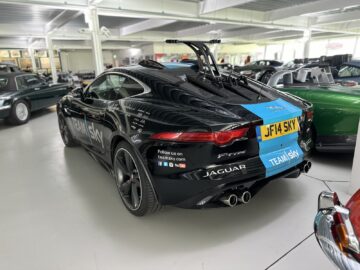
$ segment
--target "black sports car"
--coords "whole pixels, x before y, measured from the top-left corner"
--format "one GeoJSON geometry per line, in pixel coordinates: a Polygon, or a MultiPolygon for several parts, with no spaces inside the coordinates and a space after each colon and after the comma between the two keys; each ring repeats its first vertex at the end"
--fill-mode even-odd
{"type": "MultiPolygon", "coordinates": [[[[277,91],[258,82],[230,73],[220,73],[208,48],[203,42],[181,41],[193,49],[198,57],[198,73],[190,67],[170,68],[154,61],[141,61],[139,65],[108,70],[99,76],[85,89],[77,89],[63,98],[58,104],[58,115],[60,132],[66,146],[82,145],[97,159],[113,173],[121,197],[127,209],[135,215],[140,216],[158,209],[160,205],[174,205],[191,208],[220,205],[234,206],[238,203],[247,203],[254,194],[270,180],[281,177],[298,177],[301,173],[310,169],[311,163],[305,160],[303,146],[311,146],[310,128],[312,119],[312,105],[305,101],[277,91]]],[[[173,40],[168,42],[179,43],[173,40]]]]}
{"type": "Polygon", "coordinates": [[[58,102],[60,98],[67,94],[71,89],[67,85],[63,84],[50,85],[46,82],[40,79],[38,75],[20,72],[14,72],[10,73],[0,73],[0,119],[6,119],[13,124],[25,124],[30,118],[31,111],[34,111],[54,105],[58,102]]]}

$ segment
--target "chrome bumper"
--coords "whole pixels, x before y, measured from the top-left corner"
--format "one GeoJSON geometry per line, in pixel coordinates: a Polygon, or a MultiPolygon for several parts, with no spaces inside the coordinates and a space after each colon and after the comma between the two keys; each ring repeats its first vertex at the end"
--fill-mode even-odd
{"type": "Polygon", "coordinates": [[[8,105],[4,106],[0,106],[0,110],[6,110],[11,108],[11,105],[8,105]]]}
{"type": "Polygon", "coordinates": [[[359,255],[360,251],[360,246],[349,217],[350,214],[348,209],[342,206],[338,199],[336,193],[323,191],[319,196],[318,203],[318,212],[315,219],[314,225],[315,235],[319,244],[326,255],[333,262],[342,270],[351,270],[360,269],[360,263],[350,254],[353,252],[359,255]],[[342,251],[334,238],[333,232],[333,227],[335,223],[333,215],[337,213],[340,215],[346,228],[348,239],[348,249],[350,252],[346,252],[342,251]]]}

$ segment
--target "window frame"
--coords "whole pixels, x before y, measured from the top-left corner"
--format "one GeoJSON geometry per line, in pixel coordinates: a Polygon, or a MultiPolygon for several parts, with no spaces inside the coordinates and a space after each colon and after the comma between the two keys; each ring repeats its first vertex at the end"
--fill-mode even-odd
{"type": "Polygon", "coordinates": [[[84,96],[87,98],[92,98],[97,100],[101,100],[111,102],[115,101],[117,100],[112,100],[104,99],[99,97],[99,98],[90,97],[90,94],[89,96],[91,86],[103,77],[103,76],[116,75],[124,76],[126,78],[132,79],[143,87],[143,92],[138,94],[134,95],[124,98],[123,99],[129,98],[145,94],[151,92],[151,91],[150,87],[138,79],[130,75],[126,74],[122,72],[108,72],[106,73],[105,73],[96,78],[93,82],[86,87],[84,91],[84,96]]]}
{"type": "Polygon", "coordinates": [[[17,78],[22,77],[29,75],[30,74],[20,74],[22,75],[18,75],[14,77],[15,84],[16,86],[16,90],[19,91],[24,91],[30,88],[26,87],[25,89],[19,89],[19,87],[18,83],[17,78]]]}

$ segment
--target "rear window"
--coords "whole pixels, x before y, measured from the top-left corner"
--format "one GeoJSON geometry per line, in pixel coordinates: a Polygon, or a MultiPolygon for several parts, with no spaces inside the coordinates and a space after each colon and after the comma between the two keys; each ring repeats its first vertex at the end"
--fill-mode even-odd
{"type": "Polygon", "coordinates": [[[8,82],[8,78],[4,77],[0,77],[0,90],[6,89],[4,88],[7,86],[8,82]]]}

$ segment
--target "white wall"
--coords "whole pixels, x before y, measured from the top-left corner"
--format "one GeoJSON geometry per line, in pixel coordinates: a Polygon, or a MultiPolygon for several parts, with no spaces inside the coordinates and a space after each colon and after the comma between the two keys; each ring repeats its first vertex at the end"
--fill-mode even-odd
{"type": "MultiPolygon", "coordinates": [[[[92,50],[81,49],[83,50],[62,50],[60,54],[63,71],[66,72],[71,71],[75,73],[85,71],[94,71],[95,67],[95,63],[94,65],[92,50]]],[[[115,53],[110,50],[103,50],[103,58],[104,64],[110,64],[115,65],[115,60],[113,56],[115,53]]]]}
{"type": "Polygon", "coordinates": [[[60,55],[61,55],[61,60],[63,68],[63,71],[71,71],[75,73],[77,72],[88,71],[94,71],[95,67],[91,50],[75,50],[71,51],[62,51],[60,55]]]}

